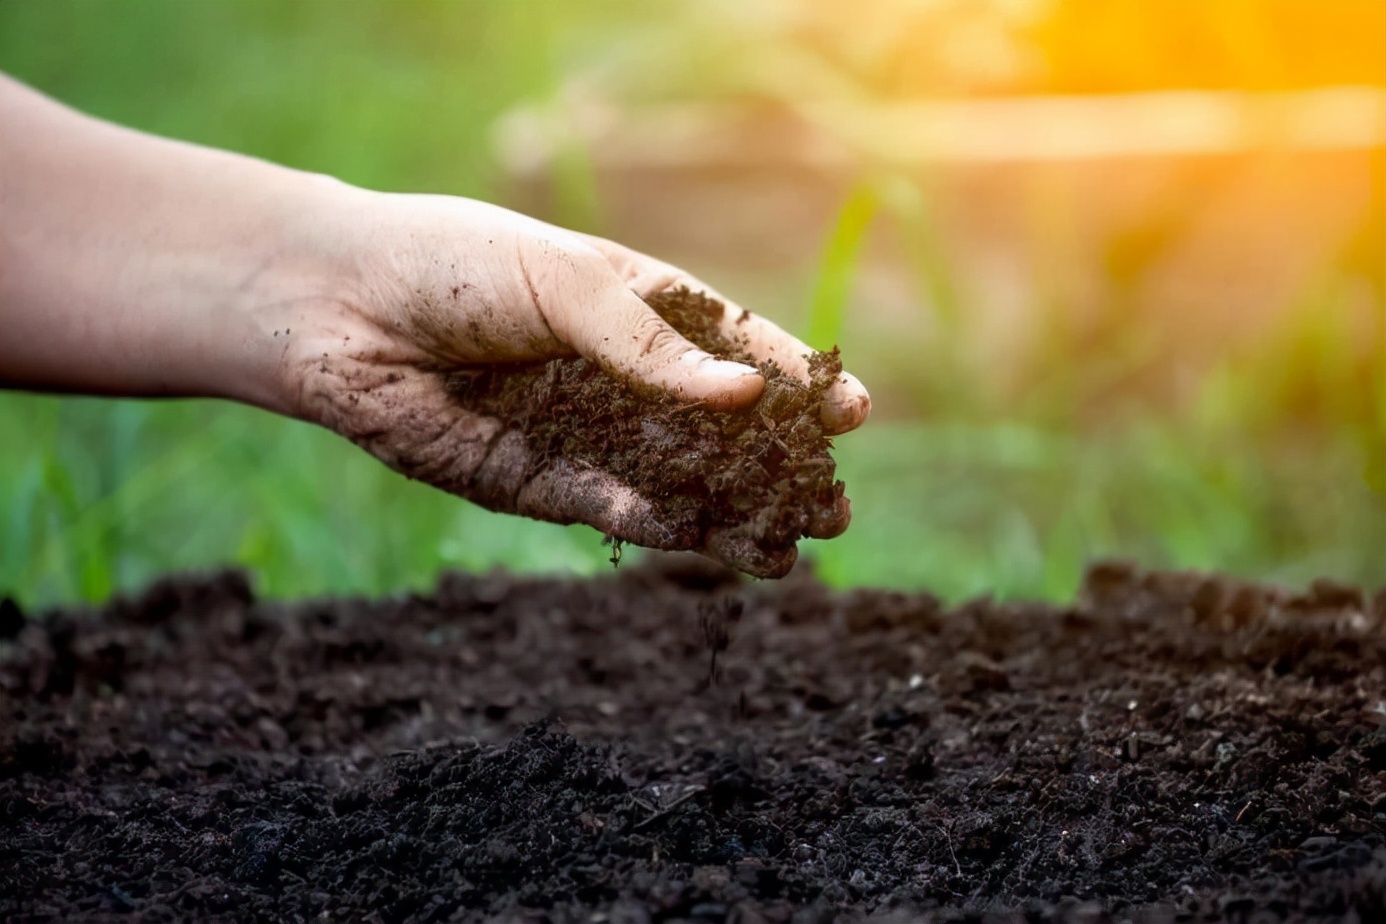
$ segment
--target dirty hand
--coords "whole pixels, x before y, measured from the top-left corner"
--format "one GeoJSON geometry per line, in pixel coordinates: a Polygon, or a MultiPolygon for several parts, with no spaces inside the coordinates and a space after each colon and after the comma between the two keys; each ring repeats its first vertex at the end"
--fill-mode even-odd
{"type": "MultiPolygon", "coordinates": [[[[492,206],[457,198],[381,194],[223,151],[158,138],[82,115],[0,73],[0,386],[130,396],[211,396],[233,399],[320,423],[344,435],[404,473],[498,510],[559,522],[586,522],[618,538],[660,548],[701,550],[756,573],[783,573],[789,560],[757,561],[744,537],[701,534],[657,520],[649,502],[607,475],[557,460],[533,466],[519,434],[463,410],[448,396],[447,378],[468,365],[582,354],[619,376],[719,408],[755,401],[764,384],[752,368],[703,355],[666,326],[637,296],[675,285],[706,288],[675,269],[602,240],[576,235],[492,206]]],[[[774,326],[727,304],[752,353],[803,377],[807,347],[774,326]]],[[[826,429],[838,433],[860,425],[870,407],[858,381],[845,375],[822,404],[826,429]]],[[[846,504],[838,515],[814,526],[815,534],[832,535],[846,526],[846,504]]]]}
{"type": "MultiPolygon", "coordinates": [[[[675,268],[603,239],[568,232],[495,206],[453,197],[391,195],[349,190],[351,205],[335,227],[353,229],[334,242],[343,254],[344,284],[334,300],[303,304],[276,334],[285,344],[280,374],[298,393],[293,413],[337,431],[403,474],[497,510],[560,523],[583,522],[622,540],[660,549],[697,550],[754,574],[782,573],[790,562],[765,559],[744,536],[690,533],[690,527],[661,522],[652,504],[607,473],[555,460],[535,469],[520,433],[461,407],[448,391],[448,376],[471,364],[534,360],[581,354],[622,379],[639,382],[714,408],[734,408],[757,400],[765,384],[753,367],[714,358],[678,335],[639,297],[682,285],[726,301],[726,323],[748,339],[748,350],[807,380],[807,346],[771,323],[744,311],[675,268]]],[[[862,424],[871,402],[859,381],[844,372],[820,409],[827,433],[842,433],[862,424]]],[[[845,530],[850,513],[844,498],[838,516],[815,526],[815,535],[825,539],[845,530]]]]}

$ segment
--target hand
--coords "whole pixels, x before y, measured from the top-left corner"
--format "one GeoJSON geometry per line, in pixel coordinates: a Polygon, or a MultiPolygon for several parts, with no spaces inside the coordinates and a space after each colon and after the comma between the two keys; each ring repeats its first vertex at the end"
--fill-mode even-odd
{"type": "MultiPolygon", "coordinates": [[[[755,574],[783,574],[793,562],[793,552],[766,556],[748,536],[662,520],[651,501],[610,476],[557,459],[532,467],[522,435],[461,408],[444,387],[448,375],[468,365],[582,354],[618,376],[722,409],[754,402],[764,383],[750,367],[718,360],[690,347],[636,296],[679,285],[715,293],[677,270],[608,242],[567,232],[479,202],[451,198],[375,194],[242,156],[149,136],[85,117],[0,74],[0,385],[108,395],[224,397],[312,420],[343,434],[401,472],[495,509],[558,522],[585,522],[617,538],[663,549],[696,549],[755,574]]],[[[805,378],[807,346],[728,302],[726,322],[749,338],[749,351],[805,378]]],[[[821,409],[828,432],[848,431],[865,420],[871,403],[860,383],[846,374],[827,394],[821,409]]],[[[807,528],[815,536],[833,536],[847,526],[846,502],[807,528]]]]}
{"type": "MultiPolygon", "coordinates": [[[[600,238],[571,233],[497,207],[451,197],[388,195],[349,190],[351,205],[338,220],[346,281],[336,298],[302,304],[275,334],[286,342],[280,376],[296,398],[291,410],[348,438],[399,472],[496,510],[561,523],[586,522],[612,537],[659,549],[697,550],[752,574],[781,576],[794,563],[793,551],[769,557],[746,536],[661,520],[651,502],[609,474],[552,460],[533,476],[522,434],[461,407],[445,387],[449,373],[469,364],[547,359],[576,353],[594,360],[614,376],[658,387],[682,399],[725,409],[755,402],[765,383],[751,366],[719,360],[694,347],[657,316],[639,297],[682,285],[724,301],[728,328],[749,338],[749,352],[806,379],[809,347],[763,319],[748,313],[675,268],[600,238]]],[[[869,413],[870,399],[859,381],[845,373],[827,394],[821,410],[826,431],[833,435],[858,427],[869,413]]],[[[845,500],[835,514],[810,527],[816,537],[828,538],[845,530],[850,514],[845,500]]]]}

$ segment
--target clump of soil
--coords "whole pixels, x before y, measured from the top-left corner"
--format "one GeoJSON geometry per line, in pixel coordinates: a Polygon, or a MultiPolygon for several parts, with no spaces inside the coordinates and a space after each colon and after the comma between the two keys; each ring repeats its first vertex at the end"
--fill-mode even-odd
{"type": "Polygon", "coordinates": [[[1074,606],[975,601],[949,609],[928,594],[828,590],[806,575],[753,586],[683,555],[587,582],[446,574],[431,593],[375,601],[257,602],[243,576],[168,580],[97,610],[50,613],[0,641],[0,921],[223,920],[833,922],[875,917],[903,921],[1386,921],[1386,596],[1322,582],[1299,594],[1202,575],[1149,573],[1124,565],[1094,569],[1074,606]]]}
{"type": "Polygon", "coordinates": [[[756,365],[766,381],[764,394],[752,408],[720,412],[616,380],[591,361],[582,358],[558,359],[530,366],[471,370],[454,375],[449,386],[459,401],[472,410],[500,419],[523,434],[537,469],[558,458],[612,473],[655,504],[663,522],[696,525],[697,536],[715,529],[739,529],[773,561],[808,534],[811,523],[831,517],[843,493],[818,412],[824,393],[843,371],[837,352],[815,354],[809,359],[810,383],[803,384],[772,361],[757,361],[742,344],[726,338],[720,325],[724,304],[681,287],[651,296],[647,304],[694,344],[717,357],[756,365]]]}

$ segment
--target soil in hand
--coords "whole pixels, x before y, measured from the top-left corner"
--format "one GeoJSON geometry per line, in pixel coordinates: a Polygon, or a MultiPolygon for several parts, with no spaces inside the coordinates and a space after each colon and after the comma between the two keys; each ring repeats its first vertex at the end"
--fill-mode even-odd
{"type": "MultiPolygon", "coordinates": [[[[819,415],[823,394],[842,372],[837,352],[815,354],[809,359],[810,382],[805,385],[772,362],[757,362],[743,344],[726,338],[720,325],[725,305],[682,287],[652,296],[647,303],[679,332],[708,353],[758,366],[767,384],[755,406],[733,411],[717,411],[617,381],[586,358],[558,359],[530,366],[469,370],[453,375],[449,387],[467,408],[500,419],[523,434],[537,469],[558,458],[613,474],[657,506],[658,520],[681,526],[684,534],[702,536],[716,529],[749,537],[771,567],[787,569],[794,559],[786,554],[817,523],[834,518],[843,493],[819,415]]],[[[781,576],[783,570],[758,576],[781,576]]]]}
{"type": "Polygon", "coordinates": [[[934,921],[1386,921],[1386,597],[1324,583],[1298,594],[1197,575],[1145,573],[1123,565],[1096,569],[1071,607],[978,601],[948,609],[927,594],[828,590],[805,575],[751,586],[704,563],[674,557],[591,582],[446,575],[427,596],[282,604],[255,601],[243,577],[167,581],[98,610],[49,614],[0,634],[0,921],[821,921],[875,918],[934,921]]]}

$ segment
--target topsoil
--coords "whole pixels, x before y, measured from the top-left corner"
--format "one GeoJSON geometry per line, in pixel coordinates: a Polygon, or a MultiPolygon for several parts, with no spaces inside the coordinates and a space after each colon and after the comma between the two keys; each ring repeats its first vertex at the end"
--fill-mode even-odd
{"type": "Polygon", "coordinates": [[[646,302],[676,330],[700,348],[716,356],[757,366],[766,383],[761,397],[752,407],[722,412],[687,403],[659,391],[619,381],[585,358],[562,358],[536,364],[473,368],[451,375],[450,389],[459,403],[484,416],[496,418],[522,434],[536,471],[557,458],[612,474],[654,505],[657,520],[678,526],[679,533],[696,538],[715,530],[733,530],[748,537],[769,562],[784,563],[757,576],[780,577],[793,560],[785,554],[818,523],[833,517],[843,492],[819,414],[822,397],[843,371],[837,351],[809,355],[809,381],[803,384],[771,361],[756,361],[742,338],[723,330],[724,303],[684,288],[653,294],[646,302]]]}
{"type": "Polygon", "coordinates": [[[927,594],[827,590],[801,570],[777,585],[745,584],[700,562],[670,557],[590,582],[447,574],[432,593],[373,601],[257,602],[242,575],[168,580],[97,610],[51,613],[26,621],[0,610],[0,920],[688,921],[975,920],[1386,921],[1386,596],[1320,582],[1301,594],[1241,585],[1227,579],[1100,566],[1072,606],[974,601],[949,609],[927,594]]]}

